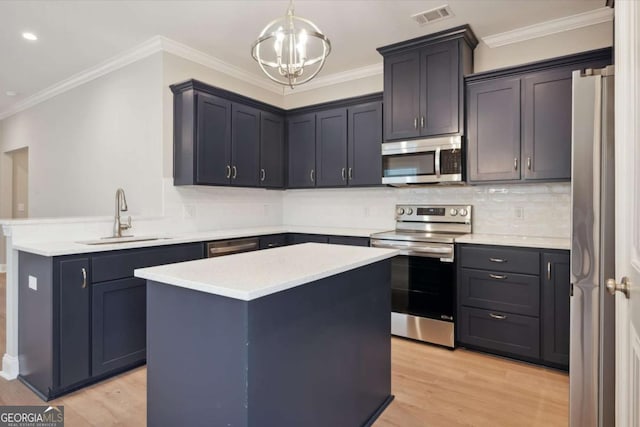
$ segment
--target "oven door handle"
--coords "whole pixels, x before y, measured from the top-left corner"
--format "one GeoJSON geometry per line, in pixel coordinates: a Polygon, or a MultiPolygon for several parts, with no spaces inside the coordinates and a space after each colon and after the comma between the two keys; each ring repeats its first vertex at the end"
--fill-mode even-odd
{"type": "Polygon", "coordinates": [[[390,243],[389,244],[376,241],[371,241],[371,247],[386,248],[400,250],[402,255],[411,255],[438,258],[443,262],[453,262],[453,248],[418,245],[390,243]]]}

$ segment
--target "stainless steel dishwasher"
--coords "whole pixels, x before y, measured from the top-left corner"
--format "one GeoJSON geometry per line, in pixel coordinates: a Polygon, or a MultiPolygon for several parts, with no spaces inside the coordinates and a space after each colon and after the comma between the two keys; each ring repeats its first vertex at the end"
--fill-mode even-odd
{"type": "Polygon", "coordinates": [[[248,238],[246,239],[236,239],[232,240],[208,242],[206,246],[207,248],[207,258],[216,257],[251,251],[258,250],[259,248],[259,238],[248,238]]]}

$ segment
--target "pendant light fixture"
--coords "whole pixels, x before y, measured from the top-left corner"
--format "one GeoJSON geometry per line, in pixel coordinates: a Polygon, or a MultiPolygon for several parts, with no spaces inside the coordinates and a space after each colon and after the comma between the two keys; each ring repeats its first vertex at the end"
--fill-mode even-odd
{"type": "Polygon", "coordinates": [[[252,56],[258,63],[263,72],[274,82],[293,88],[298,85],[308,82],[320,72],[331,49],[331,44],[329,40],[314,23],[308,20],[294,15],[293,0],[291,0],[285,16],[269,23],[260,34],[252,46],[252,56]]]}

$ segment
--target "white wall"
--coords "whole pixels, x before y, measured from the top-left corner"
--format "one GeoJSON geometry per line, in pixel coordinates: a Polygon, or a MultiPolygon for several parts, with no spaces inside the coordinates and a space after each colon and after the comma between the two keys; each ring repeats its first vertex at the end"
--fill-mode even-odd
{"type": "Polygon", "coordinates": [[[29,185],[30,217],[92,216],[113,214],[115,190],[119,187],[125,188],[131,214],[156,215],[162,214],[162,93],[159,89],[162,83],[162,55],[156,54],[82,85],[3,120],[2,153],[28,146],[30,159],[29,185]]]}

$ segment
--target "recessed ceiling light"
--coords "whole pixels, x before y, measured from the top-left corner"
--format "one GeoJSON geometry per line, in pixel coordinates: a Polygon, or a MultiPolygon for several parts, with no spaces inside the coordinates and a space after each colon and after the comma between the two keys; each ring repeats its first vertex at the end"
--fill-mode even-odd
{"type": "Polygon", "coordinates": [[[38,38],[34,33],[28,32],[23,32],[22,35],[23,38],[30,41],[34,41],[38,40],[38,38]]]}
{"type": "Polygon", "coordinates": [[[5,92],[6,96],[12,97],[17,95],[17,92],[16,91],[12,91],[10,90],[5,92]]]}

